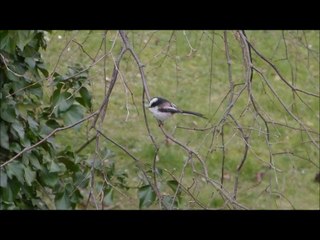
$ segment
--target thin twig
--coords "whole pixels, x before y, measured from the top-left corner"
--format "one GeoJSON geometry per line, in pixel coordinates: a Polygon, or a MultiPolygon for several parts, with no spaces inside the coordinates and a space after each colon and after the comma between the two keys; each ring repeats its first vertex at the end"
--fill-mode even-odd
{"type": "Polygon", "coordinates": [[[75,123],[72,124],[65,127],[57,128],[54,130],[44,138],[31,146],[25,148],[13,157],[7,161],[0,165],[1,169],[3,167],[14,160],[20,156],[24,153],[31,150],[32,149],[36,147],[46,141],[52,136],[56,133],[64,130],[69,129],[89,119],[97,114],[97,112],[95,112],[80,120],[75,123]]]}
{"type": "Polygon", "coordinates": [[[53,79],[52,78],[54,74],[55,73],[57,68],[62,56],[67,49],[68,47],[75,37],[75,35],[78,33],[75,33],[67,43],[60,53],[57,61],[53,69],[51,74],[49,75],[47,79],[48,79],[50,85],[53,81],[53,79]]]}
{"type": "Polygon", "coordinates": [[[205,205],[198,200],[189,190],[192,186],[187,188],[182,184],[178,180],[171,172],[166,169],[163,170],[168,173],[173,179],[179,183],[179,185],[183,191],[189,195],[194,201],[199,206],[204,209],[206,209],[205,205]]]}
{"type": "Polygon", "coordinates": [[[97,136],[96,135],[94,136],[83,144],[80,148],[79,146],[79,149],[75,151],[76,154],[80,153],[83,149],[89,145],[94,139],[95,141],[95,139],[97,136]]]}
{"type": "Polygon", "coordinates": [[[287,112],[294,120],[300,124],[300,125],[305,131],[314,145],[318,148],[320,148],[319,146],[310,134],[308,130],[301,120],[292,113],[284,103],[282,100],[273,88],[269,82],[265,77],[264,75],[260,70],[253,66],[253,69],[260,74],[261,77],[262,75],[262,78],[266,83],[274,95],[276,97],[283,107],[287,112]]]}
{"type": "Polygon", "coordinates": [[[236,199],[238,187],[238,183],[240,174],[240,172],[247,158],[248,151],[249,147],[248,140],[249,142],[249,137],[245,135],[245,134],[241,126],[234,117],[230,114],[229,115],[234,122],[238,128],[240,132],[242,137],[245,144],[243,157],[242,158],[239,165],[238,165],[237,169],[237,173],[235,178],[234,189],[234,199],[236,199]]]}
{"type": "Polygon", "coordinates": [[[258,51],[257,51],[251,43],[247,40],[247,42],[250,46],[255,52],[258,56],[271,66],[278,75],[282,81],[294,91],[296,92],[297,91],[305,94],[311,96],[315,97],[320,98],[320,95],[318,95],[314,93],[309,92],[295,87],[290,84],[282,75],[275,65],[272,63],[266,58],[258,51]]]}
{"type": "Polygon", "coordinates": [[[224,180],[224,175],[225,161],[226,153],[225,149],[224,134],[224,124],[221,129],[221,141],[222,147],[221,145],[222,151],[222,156],[221,171],[221,178],[220,183],[221,181],[221,187],[223,186],[224,180]]]}
{"type": "Polygon", "coordinates": [[[115,85],[117,78],[118,75],[120,62],[123,56],[127,49],[123,47],[120,52],[116,61],[113,71],[111,81],[109,86],[108,91],[99,109],[98,113],[93,122],[91,128],[94,128],[99,117],[101,118],[100,125],[103,121],[105,116],[109,101],[110,96],[115,85]]]}
{"type": "Polygon", "coordinates": [[[24,77],[24,75],[19,74],[10,69],[7,64],[6,61],[5,57],[0,53],[0,55],[2,59],[2,61],[5,66],[7,70],[13,74],[18,77],[24,77]]]}
{"type": "Polygon", "coordinates": [[[208,171],[206,166],[203,160],[200,156],[200,155],[190,148],[184,144],[180,142],[171,136],[167,133],[165,131],[163,128],[164,127],[160,125],[160,128],[163,134],[169,139],[174,142],[181,147],[189,154],[193,154],[200,162],[203,168],[204,173],[208,178],[208,171]]]}
{"type": "MultiPolygon", "coordinates": [[[[156,194],[160,202],[161,200],[162,202],[162,197],[160,192],[156,185],[155,185],[150,181],[148,176],[146,172],[143,169],[142,164],[141,166],[141,161],[133,155],[124,147],[110,138],[108,137],[100,131],[101,130],[96,129],[97,132],[106,139],[118,147],[134,160],[136,162],[137,166],[139,169],[143,174],[145,178],[148,182],[150,186],[151,186],[153,190],[156,194]]],[[[166,207],[164,204],[164,208],[166,209],[166,207]]]]}
{"type": "Polygon", "coordinates": [[[89,53],[84,49],[83,45],[77,42],[76,40],[72,39],[72,42],[76,43],[87,56],[88,56],[94,63],[95,59],[91,57],[89,53]]]}

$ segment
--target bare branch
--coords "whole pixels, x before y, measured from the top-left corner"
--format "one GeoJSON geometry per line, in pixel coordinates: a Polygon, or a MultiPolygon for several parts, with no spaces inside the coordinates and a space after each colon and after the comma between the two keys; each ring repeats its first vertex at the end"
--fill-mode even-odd
{"type": "Polygon", "coordinates": [[[0,53],[0,55],[2,59],[2,61],[5,66],[7,70],[13,74],[18,77],[24,77],[24,75],[19,74],[10,69],[7,64],[7,61],[4,56],[0,53]]]}
{"type": "Polygon", "coordinates": [[[305,94],[311,96],[315,97],[320,98],[320,95],[315,94],[304,90],[302,90],[293,86],[284,78],[280,72],[272,62],[271,62],[266,58],[258,51],[257,51],[251,43],[247,40],[247,42],[251,48],[255,51],[256,54],[273,68],[283,82],[288,86],[295,92],[297,92],[297,91],[305,94]]]}
{"type": "Polygon", "coordinates": [[[89,53],[84,49],[83,45],[77,42],[76,40],[72,39],[72,42],[76,43],[87,56],[88,56],[94,63],[95,59],[91,57],[89,53]]]}
{"type": "Polygon", "coordinates": [[[237,168],[237,174],[235,179],[234,190],[234,198],[236,199],[237,194],[238,184],[240,173],[241,170],[244,163],[247,158],[247,155],[249,147],[248,140],[249,142],[249,137],[245,135],[245,134],[241,126],[234,117],[230,114],[229,115],[233,121],[234,121],[240,132],[242,137],[245,144],[244,152],[242,160],[241,159],[240,163],[237,168]]]}
{"type": "Polygon", "coordinates": [[[99,109],[98,113],[93,122],[91,128],[94,128],[99,117],[99,115],[101,120],[100,123],[104,122],[103,121],[105,116],[109,101],[110,96],[115,85],[117,78],[118,75],[120,62],[123,56],[127,49],[126,48],[122,48],[117,59],[114,67],[110,84],[108,90],[107,94],[104,99],[99,109]]]}
{"type": "Polygon", "coordinates": [[[208,173],[207,168],[203,160],[200,156],[200,155],[190,148],[184,144],[183,144],[171,136],[167,133],[165,131],[163,128],[163,126],[160,126],[160,128],[163,134],[169,139],[184,149],[187,153],[195,156],[200,162],[203,168],[204,174],[207,178],[208,177],[208,173]]]}
{"type": "Polygon", "coordinates": [[[79,149],[75,151],[76,154],[80,153],[83,149],[87,147],[92,141],[96,139],[97,136],[96,135],[94,136],[83,144],[79,149]]]}
{"type": "Polygon", "coordinates": [[[204,204],[199,201],[200,200],[196,198],[189,190],[192,186],[187,188],[180,182],[179,181],[171,172],[166,169],[163,170],[168,173],[173,179],[179,183],[180,188],[192,198],[197,205],[204,209],[207,209],[204,204]]]}
{"type": "Polygon", "coordinates": [[[283,107],[292,118],[300,124],[300,125],[305,131],[314,145],[318,148],[320,148],[319,146],[310,134],[308,130],[302,121],[292,113],[284,103],[268,81],[260,70],[255,67],[252,68],[261,75],[263,80],[265,81],[269,88],[271,90],[275,97],[276,97],[283,107]]]}
{"type": "MultiPolygon", "coordinates": [[[[143,174],[145,178],[156,194],[160,202],[161,200],[162,202],[162,197],[160,192],[156,184],[155,185],[150,181],[148,176],[146,172],[144,170],[141,164],[141,161],[133,155],[126,149],[124,147],[102,133],[100,130],[96,129],[96,131],[100,134],[106,139],[118,147],[134,160],[136,162],[137,166],[139,169],[143,174]]],[[[166,209],[165,203],[163,206],[166,209]]]]}

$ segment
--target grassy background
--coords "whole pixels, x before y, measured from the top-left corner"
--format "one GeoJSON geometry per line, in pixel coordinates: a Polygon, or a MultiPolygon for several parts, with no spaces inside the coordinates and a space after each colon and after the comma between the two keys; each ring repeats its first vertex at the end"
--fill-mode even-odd
{"type": "MultiPolygon", "coordinates": [[[[228,71],[222,31],[128,31],[128,36],[145,67],[145,71],[151,96],[162,96],[170,100],[183,109],[201,112],[209,117],[211,124],[217,124],[226,109],[228,98],[219,106],[229,91],[228,71]]],[[[248,95],[245,91],[241,96],[232,111],[233,115],[245,129],[246,134],[252,128],[248,157],[239,177],[238,201],[253,209],[319,209],[319,183],[314,182],[315,174],[320,170],[311,161],[319,165],[319,151],[309,142],[306,133],[270,124],[270,141],[273,153],[290,152],[295,154],[278,154],[273,156],[274,165],[281,171],[276,172],[266,167],[269,160],[269,151],[265,141],[265,128],[263,122],[256,115],[251,105],[242,117],[241,115],[248,103],[248,95]],[[257,174],[264,174],[261,181],[257,181],[257,174]]],[[[154,149],[145,127],[141,100],[142,88],[139,70],[128,52],[122,60],[120,67],[121,74],[112,93],[106,118],[103,125],[104,133],[125,147],[142,161],[147,169],[151,168],[154,155],[154,149]]],[[[115,60],[122,44],[116,31],[107,31],[106,42],[98,53],[105,31],[54,31],[49,36],[48,50],[42,53],[51,72],[56,66],[56,72],[65,73],[68,66],[79,62],[86,67],[93,63],[88,54],[93,58],[110,51],[109,55],[90,69],[90,85],[93,95],[93,109],[97,110],[103,98],[105,85],[111,77],[115,60]],[[86,53],[75,43],[72,39],[81,44],[86,53]]],[[[282,74],[292,85],[310,92],[319,94],[319,31],[246,31],[248,39],[264,56],[275,64],[282,74]]],[[[196,150],[206,161],[210,177],[219,181],[221,176],[221,136],[217,135],[213,138],[209,131],[189,131],[178,127],[201,128],[209,126],[207,120],[176,115],[165,123],[165,129],[173,134],[175,138],[196,150]],[[212,142],[212,151],[207,153],[212,142]]],[[[253,64],[262,71],[286,105],[308,127],[319,133],[319,99],[301,94],[309,108],[299,100],[266,63],[253,54],[253,64]]],[[[174,143],[167,143],[156,122],[147,112],[151,131],[160,147],[158,167],[170,172],[179,179],[187,157],[186,153],[174,143]]],[[[265,117],[299,128],[300,127],[287,113],[272,94],[258,74],[254,74],[252,84],[253,95],[265,117]]],[[[227,121],[224,130],[226,156],[225,163],[225,187],[232,193],[236,169],[242,157],[244,143],[231,121],[227,121]]],[[[223,202],[214,189],[192,173],[192,168],[189,164],[184,168],[183,186],[190,186],[195,183],[190,189],[195,196],[208,207],[218,208],[223,206],[223,202]]],[[[233,31],[228,31],[228,39],[232,64],[232,77],[235,84],[240,84],[234,89],[238,92],[245,80],[241,48],[233,31]]],[[[138,186],[140,181],[134,162],[118,148],[101,139],[101,144],[115,153],[116,167],[129,173],[129,186],[138,186]]],[[[88,132],[88,124],[84,124],[79,131],[69,130],[57,136],[57,142],[63,145],[72,145],[75,151],[91,136],[88,132]]],[[[116,209],[138,209],[137,190],[133,188],[124,195],[115,194],[116,209]]],[[[197,208],[186,195],[181,204],[181,208],[197,208]]],[[[94,142],[81,153],[90,155],[94,153],[94,142]]],[[[165,173],[161,176],[163,181],[170,180],[170,176],[165,173]]],[[[200,170],[200,165],[194,160],[195,167],[200,170]]],[[[314,139],[319,140],[319,135],[313,134],[314,139]]],[[[52,90],[48,86],[47,94],[52,90]]],[[[162,190],[169,193],[170,189],[162,190]]]]}

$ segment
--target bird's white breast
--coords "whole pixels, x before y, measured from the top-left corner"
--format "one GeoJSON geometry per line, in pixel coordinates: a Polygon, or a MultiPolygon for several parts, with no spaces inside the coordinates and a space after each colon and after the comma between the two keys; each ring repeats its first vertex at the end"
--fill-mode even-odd
{"type": "Polygon", "coordinates": [[[173,113],[165,112],[160,112],[158,111],[158,107],[152,107],[154,108],[149,108],[149,109],[158,120],[163,121],[170,117],[172,114],[173,113]]]}

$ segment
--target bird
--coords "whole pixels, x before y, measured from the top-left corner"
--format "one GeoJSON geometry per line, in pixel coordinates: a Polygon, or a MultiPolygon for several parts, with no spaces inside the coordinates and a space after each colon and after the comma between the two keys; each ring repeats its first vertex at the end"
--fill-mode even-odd
{"type": "Polygon", "coordinates": [[[177,113],[183,114],[187,114],[192,115],[206,119],[208,119],[202,114],[197,112],[182,110],[177,107],[177,106],[166,99],[161,97],[153,97],[150,101],[148,107],[148,108],[152,113],[155,118],[160,122],[159,126],[164,124],[163,123],[163,122],[172,116],[177,113]]]}

